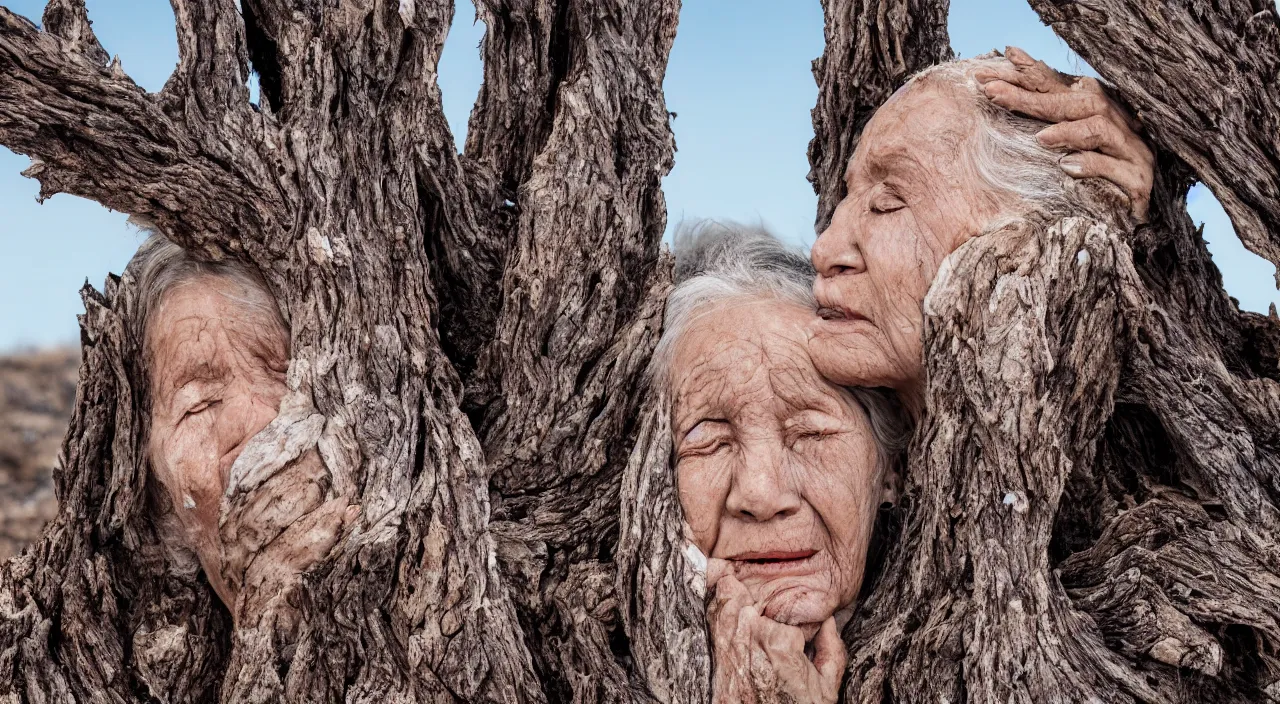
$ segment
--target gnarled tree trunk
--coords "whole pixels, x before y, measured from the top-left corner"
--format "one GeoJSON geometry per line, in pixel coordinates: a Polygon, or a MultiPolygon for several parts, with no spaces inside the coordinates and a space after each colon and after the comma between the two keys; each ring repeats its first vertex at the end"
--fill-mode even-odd
{"type": "MultiPolygon", "coordinates": [[[[485,81],[460,155],[441,115],[434,70],[453,9],[447,1],[174,0],[182,63],[162,93],[149,96],[126,78],[93,38],[81,0],[52,0],[42,30],[0,8],[0,142],[30,156],[44,193],[73,192],[133,214],[206,257],[240,257],[263,270],[292,328],[291,397],[271,433],[299,437],[322,416],[318,444],[337,490],[356,494],[364,508],[359,529],[309,578],[298,642],[278,645],[270,633],[236,632],[198,571],[163,550],[147,514],[145,374],[126,320],[138,300],[129,274],[85,295],[84,358],[77,406],[56,476],[61,512],[39,542],[0,571],[0,695],[24,701],[273,701],[708,701],[711,668],[698,571],[689,555],[674,486],[664,399],[642,388],[671,268],[657,247],[665,221],[659,186],[674,149],[659,88],[679,9],[675,1],[493,0],[476,3],[485,25],[485,81]],[[261,75],[262,105],[250,106],[244,84],[251,66],[261,75]]],[[[1085,218],[1011,226],[972,241],[953,254],[926,302],[929,412],[912,446],[902,531],[871,593],[848,628],[847,701],[1253,701],[1280,698],[1280,441],[1280,328],[1275,320],[1237,311],[1184,208],[1192,178],[1204,179],[1226,205],[1247,245],[1276,262],[1278,36],[1274,9],[1264,3],[1032,2],[1138,113],[1161,154],[1151,223],[1134,232],[1085,218]]],[[[827,51],[814,67],[820,87],[811,157],[821,226],[843,194],[842,170],[870,113],[913,73],[948,57],[945,0],[825,0],[827,51]]]]}
{"type": "MultiPolygon", "coordinates": [[[[667,274],[657,249],[666,219],[659,186],[674,151],[660,88],[679,10],[676,0],[640,3],[569,0],[481,0],[486,78],[463,155],[458,153],[441,111],[435,69],[454,8],[449,0],[347,0],[325,3],[266,0],[174,0],[181,63],[162,92],[152,95],[136,87],[95,41],[82,0],[51,0],[41,29],[0,7],[0,143],[32,157],[43,195],[70,192],[127,212],[204,257],[237,257],[261,269],[292,328],[291,396],[266,434],[321,449],[334,493],[351,495],[363,506],[359,526],[307,580],[297,643],[280,644],[270,632],[236,631],[199,573],[161,549],[147,510],[145,371],[126,320],[138,299],[128,272],[100,293],[86,289],[80,393],[57,482],[61,511],[42,539],[0,575],[0,696],[29,701],[510,701],[618,700],[629,692],[627,668],[609,648],[621,628],[613,598],[612,559],[621,471],[634,436],[638,381],[657,332],[667,274]],[[251,106],[246,84],[251,68],[259,74],[263,100],[251,106]]],[[[254,485],[231,487],[232,502],[248,500],[254,485]]]]}
{"type": "MultiPolygon", "coordinates": [[[[846,631],[852,657],[845,696],[852,701],[1256,701],[1280,697],[1280,561],[1275,530],[1280,499],[1278,321],[1238,311],[1184,207],[1192,174],[1206,181],[1227,206],[1246,245],[1278,262],[1274,216],[1277,175],[1275,68],[1280,58],[1275,8],[1268,3],[1032,2],[1033,6],[1116,88],[1161,151],[1151,223],[1132,233],[1082,219],[991,233],[958,249],[926,299],[925,359],[928,372],[928,414],[912,445],[904,529],[875,590],[846,631]]],[[[818,193],[843,188],[814,147],[818,193]]],[[[866,22],[848,24],[854,46],[885,32],[866,22]]],[[[826,2],[829,21],[857,3],[826,2]]],[[[814,124],[830,121],[833,110],[820,104],[814,124]]],[[[912,17],[941,16],[939,2],[912,17]]],[[[869,81],[866,92],[882,96],[884,88],[869,81]]],[[[819,74],[824,94],[836,79],[819,74]]]]}

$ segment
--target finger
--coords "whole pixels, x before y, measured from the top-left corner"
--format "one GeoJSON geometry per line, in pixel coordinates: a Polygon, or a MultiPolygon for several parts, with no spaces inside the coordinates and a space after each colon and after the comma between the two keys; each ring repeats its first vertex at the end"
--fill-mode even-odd
{"type": "Polygon", "coordinates": [[[815,656],[813,662],[821,677],[824,684],[834,684],[837,689],[847,664],[847,652],[836,625],[834,617],[829,617],[823,624],[814,640],[815,656]]]}
{"type": "Polygon", "coordinates": [[[1069,90],[1076,77],[1061,72],[1042,61],[1035,60],[1031,55],[1015,46],[1005,46],[1005,57],[1018,73],[1012,83],[1031,91],[1046,93],[1069,90]]]}
{"type": "Polygon", "coordinates": [[[1002,62],[982,66],[973,72],[974,79],[981,85],[1000,80],[1029,91],[1040,93],[1066,92],[1071,90],[1070,77],[1064,76],[1042,64],[1034,64],[1029,67],[1021,67],[1009,62],[1002,62]]]}
{"type": "Polygon", "coordinates": [[[299,519],[317,509],[324,503],[322,486],[310,479],[307,472],[291,468],[277,474],[251,492],[225,497],[219,522],[219,537],[223,555],[224,572],[233,573],[244,568],[253,557],[299,519]]]}
{"type": "Polygon", "coordinates": [[[779,680],[793,682],[806,682],[813,666],[804,653],[805,639],[802,630],[798,627],[782,624],[763,616],[744,621],[743,625],[750,628],[756,644],[768,657],[774,668],[779,680]]]}
{"type": "Polygon", "coordinates": [[[1145,149],[1140,140],[1132,139],[1133,135],[1128,129],[1101,115],[1096,115],[1082,120],[1059,123],[1046,128],[1037,134],[1037,138],[1041,145],[1053,149],[1063,149],[1071,151],[1098,151],[1116,158],[1135,163],[1143,161],[1145,149]]]}
{"type": "Polygon", "coordinates": [[[1102,94],[1074,90],[1063,92],[1038,92],[1024,89],[1005,80],[996,80],[983,85],[984,93],[996,104],[1013,112],[1048,122],[1060,122],[1083,119],[1096,115],[1110,114],[1112,107],[1108,98],[1102,94]]]}
{"type": "Polygon", "coordinates": [[[720,580],[726,576],[730,576],[733,574],[732,563],[724,559],[707,557],[706,580],[706,584],[709,591],[715,589],[720,580]]]}
{"type": "Polygon", "coordinates": [[[719,645],[725,646],[740,639],[738,635],[741,628],[739,624],[743,611],[752,607],[752,599],[746,588],[731,575],[726,575],[719,583],[708,609],[708,620],[712,627],[714,640],[719,645]]]}
{"type": "Polygon", "coordinates": [[[1151,173],[1148,168],[1096,152],[1082,152],[1067,155],[1058,162],[1063,171],[1072,177],[1080,179],[1093,177],[1106,179],[1119,187],[1130,201],[1131,210],[1138,221],[1145,221],[1151,186],[1151,173]]]}
{"type": "Polygon", "coordinates": [[[339,497],[326,502],[314,511],[300,518],[280,533],[278,537],[254,556],[250,564],[250,570],[258,574],[269,564],[271,573],[282,575],[303,573],[325,558],[344,533],[351,520],[347,499],[339,497]]]}

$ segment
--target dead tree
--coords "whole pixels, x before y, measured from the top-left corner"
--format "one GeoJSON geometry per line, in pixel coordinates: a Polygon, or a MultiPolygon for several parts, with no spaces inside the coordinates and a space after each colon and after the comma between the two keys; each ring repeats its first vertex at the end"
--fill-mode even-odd
{"type": "Polygon", "coordinates": [[[629,691],[625,660],[609,650],[620,630],[612,595],[617,496],[637,413],[639,380],[658,329],[667,274],[658,247],[666,221],[659,181],[670,167],[674,145],[660,89],[679,11],[677,1],[479,0],[486,79],[460,155],[442,114],[435,70],[454,9],[448,0],[346,0],[326,3],[279,0],[173,0],[181,62],[160,94],[140,90],[96,42],[82,0],[51,0],[41,28],[0,7],[0,143],[31,157],[43,197],[67,191],[128,213],[206,258],[237,257],[261,269],[292,327],[291,389],[308,411],[275,423],[279,433],[299,432],[308,417],[324,416],[320,448],[334,482],[350,482],[364,507],[359,527],[308,580],[297,642],[278,643],[271,633],[236,632],[205,581],[162,552],[147,513],[146,412],[137,344],[121,322],[137,302],[130,277],[112,278],[102,293],[86,289],[80,397],[55,478],[61,511],[40,541],[0,573],[0,699],[24,701],[578,701],[617,700],[629,691]],[[260,77],[261,102],[251,106],[246,85],[251,69],[260,77]]]}

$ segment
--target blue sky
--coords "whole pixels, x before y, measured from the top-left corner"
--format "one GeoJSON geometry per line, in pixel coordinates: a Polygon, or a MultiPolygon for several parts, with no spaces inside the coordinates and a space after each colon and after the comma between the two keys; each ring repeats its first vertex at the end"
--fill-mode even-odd
{"type": "MultiPolygon", "coordinates": [[[[819,0],[685,0],[665,85],[668,108],[679,116],[673,122],[678,148],[675,168],[664,183],[670,220],[710,217],[765,223],[790,241],[811,245],[816,199],[807,181],[806,149],[813,132],[809,112],[817,97],[809,63],[822,52],[822,16],[819,0]]],[[[0,349],[56,344],[78,339],[75,315],[83,310],[77,292],[86,279],[98,287],[109,270],[119,272],[142,239],[121,215],[79,198],[61,194],[38,206],[36,182],[18,176],[29,161],[0,147],[0,241],[6,256],[0,268],[0,349]]],[[[176,44],[168,0],[87,0],[95,30],[107,50],[119,56],[126,71],[147,90],[158,91],[176,64],[176,44]]],[[[964,57],[1015,44],[1064,71],[1079,73],[1089,71],[1021,0],[952,0],[950,30],[954,49],[964,57]]],[[[1205,188],[1194,189],[1189,208],[1196,221],[1201,223],[1228,290],[1248,310],[1265,311],[1270,302],[1280,303],[1272,278],[1273,266],[1241,247],[1224,212],[1205,188]]],[[[439,70],[446,113],[461,145],[468,116],[482,77],[477,47],[483,33],[469,0],[457,0],[458,10],[439,70]]],[[[41,14],[44,0],[0,0],[7,8],[35,19],[41,14]]]]}

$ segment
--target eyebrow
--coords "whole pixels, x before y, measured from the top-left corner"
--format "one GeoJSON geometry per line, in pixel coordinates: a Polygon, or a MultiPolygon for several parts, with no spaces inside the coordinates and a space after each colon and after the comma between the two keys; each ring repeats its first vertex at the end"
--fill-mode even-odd
{"type": "MultiPolygon", "coordinates": [[[[922,166],[921,161],[910,149],[900,146],[884,147],[868,151],[865,160],[865,169],[872,180],[879,181],[883,180],[893,173],[898,173],[908,168],[922,166]]],[[[845,181],[853,174],[853,160],[851,159],[845,174],[845,181]]]]}

